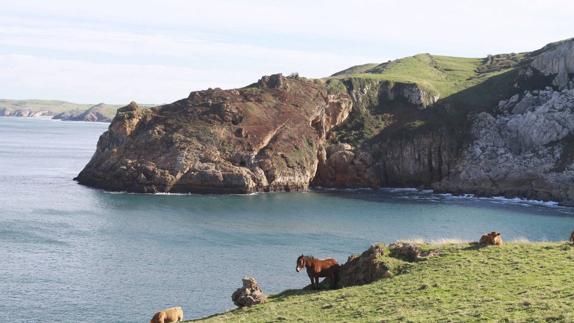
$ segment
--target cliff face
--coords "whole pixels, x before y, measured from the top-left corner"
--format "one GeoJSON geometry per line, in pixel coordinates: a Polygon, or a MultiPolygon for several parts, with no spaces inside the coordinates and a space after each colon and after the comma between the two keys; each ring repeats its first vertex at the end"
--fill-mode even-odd
{"type": "Polygon", "coordinates": [[[553,91],[549,90],[526,92],[521,95],[516,95],[506,101],[501,101],[498,110],[499,114],[494,115],[484,112],[475,117],[472,127],[473,142],[464,150],[462,158],[449,176],[434,186],[442,190],[460,193],[474,193],[482,195],[496,195],[521,196],[533,199],[548,200],[558,200],[568,204],[574,204],[574,156],[572,152],[574,145],[572,134],[574,130],[574,90],[553,91]]]}
{"type": "Polygon", "coordinates": [[[560,89],[570,88],[574,88],[574,83],[572,80],[572,76],[574,73],[574,40],[570,39],[568,40],[550,44],[540,50],[535,52],[531,55],[533,58],[530,66],[536,70],[547,76],[552,76],[553,78],[552,84],[560,89]]]}
{"type": "Polygon", "coordinates": [[[77,178],[80,183],[105,189],[141,192],[195,192],[238,193],[305,190],[310,186],[333,187],[425,187],[447,192],[513,196],[557,200],[574,205],[574,108],[573,75],[574,39],[549,45],[532,53],[489,56],[483,60],[433,56],[426,54],[378,65],[372,64],[351,68],[325,80],[308,80],[296,77],[267,76],[249,87],[227,91],[216,89],[191,93],[187,99],[155,108],[141,109],[135,103],[121,109],[100,139],[96,153],[77,178]],[[430,78],[429,82],[417,82],[417,76],[400,73],[423,69],[430,78]]]}
{"type": "Polygon", "coordinates": [[[315,174],[318,163],[317,153],[323,145],[327,131],[345,120],[351,109],[351,100],[346,93],[329,93],[322,81],[309,81],[294,77],[288,78],[278,75],[262,78],[256,85],[241,89],[224,91],[217,89],[190,93],[189,98],[168,105],[144,110],[133,104],[119,110],[109,129],[99,140],[97,150],[92,159],[77,178],[79,183],[112,190],[124,190],[138,192],[192,192],[245,193],[259,191],[283,191],[306,190],[315,174]]]}

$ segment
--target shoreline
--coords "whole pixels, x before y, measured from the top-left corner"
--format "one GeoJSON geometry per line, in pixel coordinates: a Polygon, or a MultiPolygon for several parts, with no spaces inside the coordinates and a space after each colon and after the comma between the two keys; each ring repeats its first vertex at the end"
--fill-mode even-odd
{"type": "Polygon", "coordinates": [[[254,196],[268,194],[316,193],[368,193],[388,193],[392,194],[411,193],[444,198],[446,203],[449,200],[460,200],[492,202],[492,203],[516,205],[527,206],[535,206],[551,208],[561,208],[574,209],[574,206],[561,204],[557,201],[534,200],[521,197],[489,196],[483,196],[470,193],[464,194],[457,194],[445,192],[439,192],[429,189],[393,187],[371,188],[331,188],[315,187],[306,191],[294,192],[275,191],[271,192],[256,192],[243,194],[183,193],[160,192],[154,193],[143,193],[123,191],[112,191],[89,187],[91,189],[98,190],[108,194],[125,194],[157,196],[254,196]]]}

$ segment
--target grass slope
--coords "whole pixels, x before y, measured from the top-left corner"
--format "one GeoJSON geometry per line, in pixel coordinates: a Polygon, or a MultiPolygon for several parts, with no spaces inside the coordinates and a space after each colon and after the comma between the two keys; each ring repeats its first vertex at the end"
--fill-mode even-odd
{"type": "Polygon", "coordinates": [[[522,54],[506,54],[491,56],[484,58],[468,58],[444,56],[425,54],[420,54],[392,61],[372,67],[372,63],[351,68],[334,74],[333,77],[342,78],[354,77],[393,81],[403,83],[415,83],[431,92],[436,93],[443,99],[468,88],[477,85],[494,76],[499,75],[510,70],[519,63],[523,56],[522,54]]]}
{"type": "Polygon", "coordinates": [[[488,247],[479,249],[470,244],[456,244],[430,245],[425,247],[440,250],[440,255],[423,262],[401,264],[395,260],[392,270],[400,273],[389,279],[385,279],[366,285],[330,291],[288,291],[270,298],[268,303],[248,308],[234,310],[200,320],[207,322],[275,322],[279,321],[302,322],[331,322],[335,321],[380,322],[402,321],[407,322],[515,321],[524,322],[574,322],[574,247],[566,243],[525,243],[513,242],[500,247],[488,247]]]}

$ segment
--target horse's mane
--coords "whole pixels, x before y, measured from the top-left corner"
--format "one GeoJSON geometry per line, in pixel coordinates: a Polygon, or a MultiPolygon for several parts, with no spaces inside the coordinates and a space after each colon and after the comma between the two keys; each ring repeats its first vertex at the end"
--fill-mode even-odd
{"type": "Polygon", "coordinates": [[[307,262],[307,260],[310,260],[313,261],[318,259],[312,256],[304,256],[304,258],[307,262]]]}

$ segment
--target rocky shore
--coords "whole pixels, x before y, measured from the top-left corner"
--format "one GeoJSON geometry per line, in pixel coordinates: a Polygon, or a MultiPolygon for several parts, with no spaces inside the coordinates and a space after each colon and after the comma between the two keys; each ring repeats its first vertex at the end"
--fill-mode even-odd
{"type": "Polygon", "coordinates": [[[119,109],[107,132],[101,136],[95,154],[76,179],[79,183],[108,190],[139,192],[246,193],[261,191],[301,191],[313,186],[341,188],[360,187],[424,187],[446,192],[552,200],[574,205],[574,136],[574,39],[551,44],[531,53],[495,55],[479,60],[435,56],[424,54],[378,65],[367,65],[350,69],[321,80],[312,80],[294,76],[270,75],[245,88],[229,90],[213,89],[191,93],[186,99],[154,108],[143,109],[134,103],[119,109]],[[397,75],[408,63],[419,69],[426,68],[440,77],[422,81],[408,73],[397,75]],[[463,72],[469,74],[462,79],[454,78],[463,72]]]}

